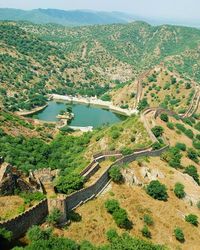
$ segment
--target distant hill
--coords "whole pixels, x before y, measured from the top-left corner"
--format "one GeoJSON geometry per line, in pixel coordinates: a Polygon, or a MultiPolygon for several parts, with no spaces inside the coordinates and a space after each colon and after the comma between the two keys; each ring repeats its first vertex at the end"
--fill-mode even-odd
{"type": "Polygon", "coordinates": [[[68,26],[74,26],[89,25],[102,24],[125,23],[127,23],[134,20],[133,16],[124,13],[118,12],[98,12],[86,10],[79,10],[69,11],[54,9],[36,9],[28,11],[18,9],[0,8],[0,20],[26,21],[28,21],[39,24],[52,23],[60,24],[68,26]]]}

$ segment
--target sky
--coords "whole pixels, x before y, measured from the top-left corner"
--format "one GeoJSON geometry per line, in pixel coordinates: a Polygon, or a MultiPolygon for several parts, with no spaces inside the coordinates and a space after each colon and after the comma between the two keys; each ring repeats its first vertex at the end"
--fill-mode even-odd
{"type": "Polygon", "coordinates": [[[0,0],[0,8],[15,8],[24,9],[47,8],[52,8],[68,10],[75,9],[88,9],[92,10],[113,11],[119,11],[126,12],[140,16],[148,18],[155,18],[181,20],[195,20],[200,22],[200,0],[0,0]]]}

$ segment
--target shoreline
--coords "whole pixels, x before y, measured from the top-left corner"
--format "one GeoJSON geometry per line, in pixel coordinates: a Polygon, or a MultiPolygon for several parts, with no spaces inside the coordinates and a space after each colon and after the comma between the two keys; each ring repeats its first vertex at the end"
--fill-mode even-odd
{"type": "Polygon", "coordinates": [[[103,101],[94,97],[87,97],[89,98],[81,97],[75,97],[64,95],[52,94],[50,97],[51,100],[60,101],[65,101],[74,103],[78,103],[87,104],[100,107],[105,108],[115,113],[122,114],[120,115],[130,116],[134,114],[137,114],[137,110],[135,109],[123,109],[117,106],[113,105],[113,102],[103,101]]]}
{"type": "Polygon", "coordinates": [[[19,111],[15,112],[16,115],[23,116],[31,115],[43,110],[49,105],[47,103],[46,105],[39,107],[33,109],[29,111],[19,111]]]}

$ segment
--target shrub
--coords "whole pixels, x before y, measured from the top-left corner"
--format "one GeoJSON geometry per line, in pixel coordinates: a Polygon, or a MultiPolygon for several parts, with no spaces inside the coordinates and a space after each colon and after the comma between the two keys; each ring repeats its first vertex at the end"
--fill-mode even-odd
{"type": "Polygon", "coordinates": [[[56,226],[58,224],[61,217],[61,213],[60,210],[56,209],[54,209],[47,217],[46,221],[51,225],[56,226]]]}
{"type": "Polygon", "coordinates": [[[124,147],[120,150],[121,152],[124,156],[129,155],[133,153],[133,149],[126,147],[124,147]]]}
{"type": "Polygon", "coordinates": [[[145,223],[149,226],[153,225],[154,223],[154,222],[151,216],[147,214],[145,214],[143,218],[145,223]]]}
{"type": "Polygon", "coordinates": [[[118,227],[119,226],[121,228],[129,229],[130,227],[130,220],[129,222],[128,216],[126,210],[125,210],[121,208],[120,208],[116,210],[115,210],[113,214],[113,217],[118,227]]]}
{"type": "Polygon", "coordinates": [[[193,214],[188,214],[190,215],[185,216],[185,221],[190,223],[191,224],[195,226],[198,226],[198,216],[193,214]]]}
{"type": "Polygon", "coordinates": [[[113,138],[114,140],[118,138],[120,136],[120,132],[116,130],[113,130],[111,133],[112,140],[113,138]]]}
{"type": "Polygon", "coordinates": [[[181,154],[179,149],[176,147],[171,147],[168,151],[162,154],[161,158],[167,162],[168,162],[171,167],[177,168],[181,166],[181,160],[182,154],[181,154]]]}
{"type": "Polygon", "coordinates": [[[109,94],[104,94],[101,98],[102,101],[111,101],[111,98],[109,94]]]}
{"type": "Polygon", "coordinates": [[[153,150],[157,150],[163,147],[163,144],[158,142],[154,142],[156,143],[153,143],[152,148],[153,150]]]}
{"type": "Polygon", "coordinates": [[[118,237],[118,235],[116,231],[117,230],[111,229],[110,230],[106,232],[106,234],[108,241],[112,241],[118,237]]]}
{"type": "Polygon", "coordinates": [[[198,201],[197,204],[197,208],[200,209],[200,201],[198,201]]]}
{"type": "Polygon", "coordinates": [[[198,158],[198,154],[197,153],[193,148],[189,148],[187,151],[187,154],[188,158],[197,163],[199,162],[198,158]]]}
{"type": "Polygon", "coordinates": [[[35,225],[36,226],[33,226],[28,230],[27,237],[29,241],[34,241],[45,240],[49,239],[50,236],[52,232],[53,231],[49,229],[45,230],[41,230],[41,228],[40,227],[35,225]]]}
{"type": "Polygon", "coordinates": [[[193,142],[193,147],[198,150],[200,150],[200,141],[196,139],[194,139],[193,142]]]}
{"type": "Polygon", "coordinates": [[[118,166],[113,166],[109,171],[109,175],[114,182],[118,183],[122,182],[123,178],[123,177],[120,171],[120,167],[118,166]]]}
{"type": "Polygon", "coordinates": [[[186,145],[183,143],[176,143],[176,146],[175,147],[182,151],[186,151],[186,145]]]}
{"type": "Polygon", "coordinates": [[[193,131],[190,129],[186,129],[188,130],[184,130],[186,131],[184,132],[186,136],[190,138],[191,139],[193,139],[194,135],[193,131]]]}
{"type": "Polygon", "coordinates": [[[105,202],[105,206],[107,211],[108,212],[112,214],[117,210],[120,208],[119,202],[117,200],[111,199],[113,200],[108,200],[105,202]]]}
{"type": "Polygon", "coordinates": [[[168,122],[167,125],[168,128],[172,130],[174,129],[174,124],[172,122],[168,122]]]}
{"type": "Polygon", "coordinates": [[[174,229],[174,234],[177,240],[181,242],[184,242],[185,238],[184,239],[184,234],[181,228],[177,227],[174,229]]]}
{"type": "Polygon", "coordinates": [[[164,113],[160,115],[160,119],[165,122],[168,122],[169,120],[169,118],[167,114],[164,113]]]}
{"type": "Polygon", "coordinates": [[[12,236],[12,232],[7,230],[7,229],[4,228],[0,228],[0,240],[2,241],[6,240],[7,241],[11,241],[12,236]]]}
{"type": "Polygon", "coordinates": [[[119,204],[118,201],[113,199],[114,200],[107,200],[105,203],[106,210],[111,214],[112,214],[113,218],[114,219],[116,224],[121,228],[130,229],[132,227],[132,223],[129,221],[128,216],[126,210],[122,209],[119,204]]]}
{"type": "Polygon", "coordinates": [[[168,197],[167,190],[166,186],[163,184],[162,184],[157,180],[153,180],[153,182],[152,180],[148,186],[147,186],[146,190],[147,194],[148,194],[155,199],[160,200],[166,201],[168,197]]]}
{"type": "Polygon", "coordinates": [[[185,196],[184,185],[180,183],[176,183],[175,185],[174,192],[176,196],[180,199],[184,198],[185,196]]]}
{"type": "Polygon", "coordinates": [[[200,185],[199,176],[198,171],[197,173],[197,168],[195,166],[191,165],[190,164],[187,168],[186,166],[184,173],[188,174],[189,175],[196,181],[198,185],[200,185]]]}
{"type": "Polygon", "coordinates": [[[141,111],[148,107],[149,107],[149,105],[146,98],[144,98],[141,100],[140,101],[137,108],[140,112],[141,111]]]}
{"type": "Polygon", "coordinates": [[[160,126],[156,126],[152,128],[152,131],[155,136],[158,137],[162,136],[162,135],[164,131],[164,129],[160,126]]]}
{"type": "Polygon", "coordinates": [[[142,228],[142,230],[141,231],[143,236],[147,238],[151,238],[151,233],[146,225],[142,228]]]}

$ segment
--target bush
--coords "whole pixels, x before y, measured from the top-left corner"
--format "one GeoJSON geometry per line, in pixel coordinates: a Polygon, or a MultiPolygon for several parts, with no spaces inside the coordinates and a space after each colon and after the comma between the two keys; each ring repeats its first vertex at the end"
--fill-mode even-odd
{"type": "Polygon", "coordinates": [[[165,122],[168,122],[169,120],[169,118],[167,114],[164,113],[160,115],[160,119],[165,122]]]}
{"type": "Polygon", "coordinates": [[[197,204],[197,208],[200,209],[200,201],[198,201],[197,204]]]}
{"type": "Polygon", "coordinates": [[[141,231],[143,236],[147,238],[151,238],[151,233],[146,225],[142,228],[142,230],[141,231]]]}
{"type": "Polygon", "coordinates": [[[181,154],[179,149],[176,147],[171,147],[168,151],[162,154],[161,158],[167,162],[168,162],[171,167],[175,168],[179,168],[181,165],[181,160],[182,154],[181,154]]]}
{"type": "Polygon", "coordinates": [[[120,136],[120,132],[116,130],[113,130],[111,133],[112,140],[113,138],[114,140],[118,138],[120,136]]]}
{"type": "Polygon", "coordinates": [[[126,210],[122,209],[119,204],[118,201],[113,199],[114,200],[107,200],[105,203],[106,210],[111,214],[112,214],[113,218],[114,219],[116,224],[121,228],[130,229],[132,225],[128,218],[128,216],[126,210]]]}
{"type": "Polygon", "coordinates": [[[146,98],[144,98],[141,100],[140,101],[137,108],[140,112],[141,111],[148,107],[149,107],[149,105],[146,98]]]}
{"type": "Polygon", "coordinates": [[[55,226],[59,223],[61,217],[61,213],[60,210],[56,209],[54,209],[47,217],[46,221],[50,224],[50,225],[55,226]]]}
{"type": "Polygon", "coordinates": [[[198,226],[198,216],[197,216],[193,214],[188,214],[190,215],[185,216],[185,221],[190,223],[191,224],[195,226],[198,226]]]}
{"type": "Polygon", "coordinates": [[[186,166],[184,173],[188,174],[189,175],[196,181],[198,185],[200,185],[199,176],[198,171],[197,173],[197,168],[195,166],[191,165],[190,164],[187,168],[186,166]]]}
{"type": "Polygon", "coordinates": [[[109,231],[108,230],[106,234],[108,241],[110,241],[111,242],[118,237],[118,235],[116,231],[117,230],[111,229],[109,231]]]}
{"type": "Polygon", "coordinates": [[[120,150],[121,152],[124,156],[129,155],[133,153],[133,149],[126,147],[124,147],[120,150]]]}
{"type": "Polygon", "coordinates": [[[117,200],[111,199],[113,200],[108,200],[105,202],[105,206],[108,213],[109,212],[111,214],[112,214],[117,210],[120,208],[119,202],[117,200]]]}
{"type": "Polygon", "coordinates": [[[198,150],[200,150],[200,141],[196,139],[194,139],[193,142],[193,147],[198,150]]]}
{"type": "Polygon", "coordinates": [[[162,184],[157,180],[153,180],[153,182],[152,180],[148,186],[147,186],[146,190],[147,194],[148,194],[155,199],[160,200],[166,201],[168,197],[167,190],[166,186],[163,184],[162,184]]]}
{"type": "Polygon", "coordinates": [[[40,192],[36,192],[32,193],[22,192],[24,193],[20,193],[19,196],[24,199],[24,203],[26,204],[30,204],[34,201],[39,201],[43,200],[46,196],[42,193],[40,192]]]}
{"type": "Polygon", "coordinates": [[[12,232],[7,230],[8,229],[2,228],[0,228],[0,241],[2,241],[6,240],[7,241],[11,241],[12,237],[12,232]]]}
{"type": "Polygon", "coordinates": [[[176,146],[175,147],[182,151],[186,151],[186,145],[183,143],[176,143],[176,146]]]}
{"type": "Polygon", "coordinates": [[[118,227],[119,226],[121,228],[129,229],[130,227],[130,220],[129,222],[128,216],[126,210],[125,210],[121,208],[120,208],[116,210],[115,210],[113,214],[113,217],[118,227]]]}
{"type": "Polygon", "coordinates": [[[189,148],[187,151],[187,154],[188,158],[197,163],[199,162],[198,158],[198,154],[197,153],[193,148],[189,148]]]}
{"type": "Polygon", "coordinates": [[[157,150],[162,148],[164,145],[162,143],[156,142],[154,144],[153,142],[152,148],[153,150],[157,150]]]}
{"type": "Polygon", "coordinates": [[[174,129],[174,124],[172,122],[168,122],[167,125],[168,128],[172,130],[174,129]]]}
{"type": "Polygon", "coordinates": [[[184,234],[181,228],[177,227],[174,229],[174,234],[177,240],[181,242],[184,242],[185,238],[184,239],[184,234]]]}
{"type": "Polygon", "coordinates": [[[118,166],[113,166],[109,171],[109,175],[114,182],[118,183],[122,182],[123,178],[123,177],[120,171],[120,167],[118,166]]]}
{"type": "Polygon", "coordinates": [[[176,183],[175,185],[174,192],[176,196],[180,199],[184,198],[185,196],[184,185],[180,183],[176,183]]]}
{"type": "Polygon", "coordinates": [[[111,101],[111,96],[108,94],[104,94],[101,98],[102,101],[111,101]]]}
{"type": "Polygon", "coordinates": [[[158,138],[158,137],[162,136],[162,135],[164,131],[164,129],[160,126],[156,126],[152,128],[152,131],[154,135],[158,138]]]}
{"type": "Polygon", "coordinates": [[[149,226],[153,225],[154,224],[153,220],[151,216],[147,214],[145,214],[143,218],[145,223],[149,226]]]}
{"type": "Polygon", "coordinates": [[[41,230],[41,228],[40,227],[35,225],[36,226],[33,226],[28,230],[27,237],[29,241],[34,241],[45,240],[49,239],[50,236],[52,232],[53,231],[49,229],[45,230],[41,230]]]}

